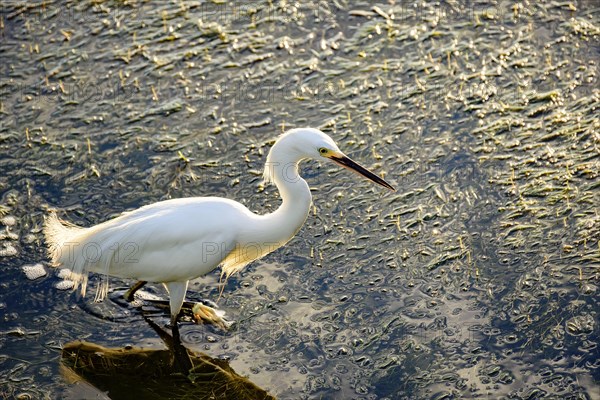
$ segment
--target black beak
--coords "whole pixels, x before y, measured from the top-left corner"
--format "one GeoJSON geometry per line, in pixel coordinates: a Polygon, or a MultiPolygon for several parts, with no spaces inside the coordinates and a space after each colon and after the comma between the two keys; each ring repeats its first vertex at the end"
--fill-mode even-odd
{"type": "Polygon", "coordinates": [[[381,178],[360,165],[348,157],[343,154],[339,153],[340,154],[332,154],[328,156],[331,160],[345,168],[349,169],[384,187],[393,191],[395,191],[394,187],[381,178]]]}

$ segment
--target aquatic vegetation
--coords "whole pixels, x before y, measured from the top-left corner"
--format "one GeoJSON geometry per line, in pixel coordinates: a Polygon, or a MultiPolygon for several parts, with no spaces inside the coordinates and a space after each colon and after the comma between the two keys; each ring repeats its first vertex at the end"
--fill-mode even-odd
{"type": "MultiPolygon", "coordinates": [[[[94,225],[122,211],[167,198],[200,195],[226,195],[265,213],[279,206],[275,189],[262,185],[259,171],[276,135],[294,126],[316,126],[329,134],[355,158],[376,160],[368,167],[401,190],[370,208],[376,190],[365,185],[332,186],[330,176],[341,173],[323,164],[304,164],[304,175],[316,192],[313,213],[290,249],[278,252],[229,282],[219,306],[243,317],[230,335],[191,325],[181,330],[186,344],[216,357],[229,357],[232,368],[278,397],[386,398],[402,392],[406,398],[482,397],[539,398],[546,396],[593,397],[598,383],[598,286],[600,262],[600,218],[598,89],[599,13],[586,2],[539,2],[394,2],[254,2],[238,9],[219,2],[51,2],[5,6],[0,17],[0,47],[7,62],[0,63],[0,172],[0,217],[14,216],[14,224],[0,226],[2,281],[0,304],[5,332],[40,332],[36,335],[3,335],[0,360],[8,395],[35,392],[33,397],[57,397],[68,385],[53,379],[60,346],[93,331],[95,342],[116,347],[150,340],[155,336],[136,315],[110,302],[68,308],[70,294],[53,289],[59,279],[54,274],[28,281],[20,267],[44,261],[40,229],[47,208],[58,208],[81,225],[94,225]]],[[[192,287],[192,296],[218,298],[214,275],[192,287]]]]}

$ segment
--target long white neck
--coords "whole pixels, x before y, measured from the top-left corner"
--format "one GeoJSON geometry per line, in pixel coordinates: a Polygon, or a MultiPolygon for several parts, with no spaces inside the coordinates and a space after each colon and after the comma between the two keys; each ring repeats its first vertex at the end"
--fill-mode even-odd
{"type": "Polygon", "coordinates": [[[303,157],[297,155],[283,143],[278,143],[271,149],[265,167],[265,178],[273,182],[278,189],[282,200],[280,207],[274,212],[260,217],[261,240],[265,242],[270,241],[282,245],[292,238],[302,226],[308,215],[312,203],[312,199],[309,187],[306,181],[299,176],[299,163],[303,157]]]}
{"type": "Polygon", "coordinates": [[[249,220],[245,220],[240,226],[235,251],[231,252],[223,262],[223,271],[228,276],[242,268],[248,263],[261,257],[273,251],[287,243],[297,232],[306,220],[312,201],[308,184],[298,175],[298,164],[302,157],[290,158],[290,154],[282,154],[276,151],[274,147],[268,157],[264,176],[275,183],[282,198],[282,204],[274,213],[262,215],[252,214],[249,220]]]}

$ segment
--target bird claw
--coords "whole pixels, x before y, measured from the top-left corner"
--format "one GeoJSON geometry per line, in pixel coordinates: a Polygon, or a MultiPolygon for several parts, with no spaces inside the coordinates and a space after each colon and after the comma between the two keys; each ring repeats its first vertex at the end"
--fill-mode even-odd
{"type": "Polygon", "coordinates": [[[224,319],[225,312],[221,310],[218,310],[208,306],[201,303],[196,303],[192,308],[192,312],[195,322],[199,324],[203,321],[217,326],[222,329],[226,330],[232,326],[233,322],[224,319]]]}

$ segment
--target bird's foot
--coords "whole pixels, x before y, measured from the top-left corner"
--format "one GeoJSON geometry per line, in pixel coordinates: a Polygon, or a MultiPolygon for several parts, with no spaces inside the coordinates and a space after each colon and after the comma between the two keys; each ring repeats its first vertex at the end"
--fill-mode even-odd
{"type": "Polygon", "coordinates": [[[226,330],[232,326],[233,322],[224,319],[225,313],[224,311],[213,308],[201,303],[197,303],[193,305],[192,310],[193,319],[194,319],[196,323],[200,323],[203,321],[217,326],[222,329],[226,330]]]}
{"type": "Polygon", "coordinates": [[[144,286],[145,286],[147,282],[145,281],[137,281],[123,296],[127,302],[132,302],[135,300],[135,296],[136,292],[144,286]]]}

